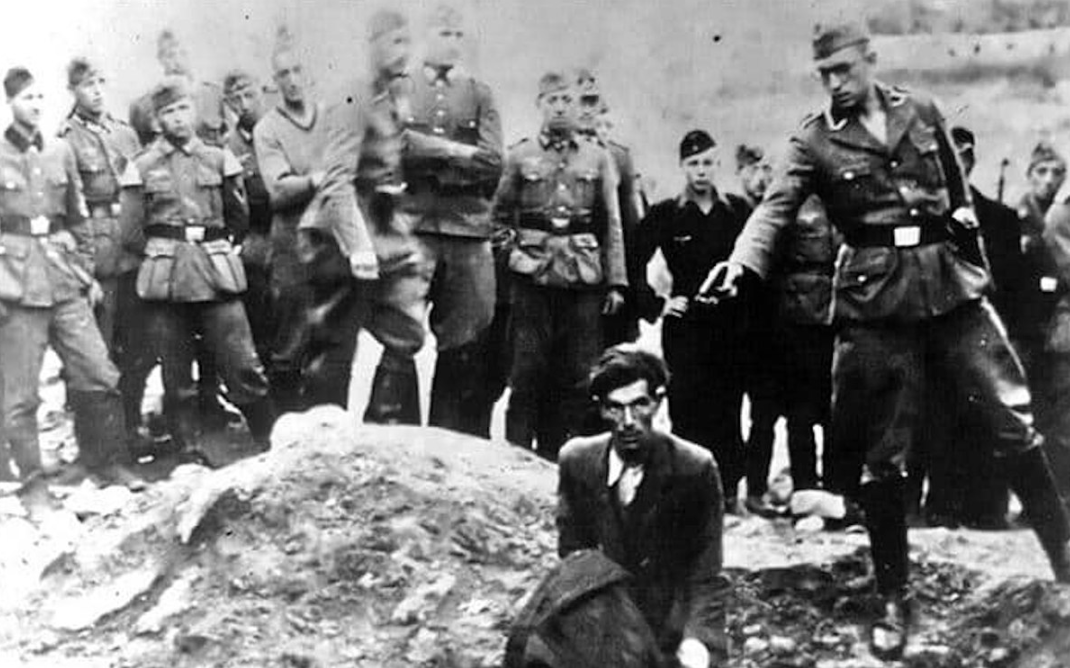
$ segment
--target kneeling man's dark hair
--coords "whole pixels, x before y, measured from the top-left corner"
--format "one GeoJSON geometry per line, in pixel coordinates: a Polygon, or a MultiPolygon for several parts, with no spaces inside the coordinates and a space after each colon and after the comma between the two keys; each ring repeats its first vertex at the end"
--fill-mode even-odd
{"type": "Polygon", "coordinates": [[[633,344],[623,344],[607,349],[593,367],[589,377],[589,394],[596,399],[605,397],[608,393],[618,388],[629,385],[640,380],[646,380],[651,393],[655,393],[667,386],[669,379],[669,373],[663,360],[656,355],[638,348],[633,344]]]}

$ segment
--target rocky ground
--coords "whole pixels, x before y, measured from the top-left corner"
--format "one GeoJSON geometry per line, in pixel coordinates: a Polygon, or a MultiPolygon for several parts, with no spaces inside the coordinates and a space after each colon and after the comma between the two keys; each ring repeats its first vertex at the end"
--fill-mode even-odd
{"type": "MultiPolygon", "coordinates": [[[[511,617],[555,557],[552,515],[555,472],[552,466],[508,446],[431,429],[363,427],[337,408],[284,417],[275,431],[272,450],[214,471],[191,465],[181,466],[137,496],[118,490],[67,489],[62,509],[39,518],[26,518],[12,495],[0,497],[0,665],[50,668],[112,666],[161,667],[498,666],[511,617]]],[[[920,630],[901,666],[1053,668],[1070,665],[1070,589],[1053,586],[1029,532],[984,533],[930,529],[912,532],[920,630]]],[[[789,522],[732,517],[726,530],[726,566],[735,585],[730,615],[734,666],[851,668],[884,665],[870,658],[861,640],[873,601],[861,535],[805,530],[789,522]]]]}

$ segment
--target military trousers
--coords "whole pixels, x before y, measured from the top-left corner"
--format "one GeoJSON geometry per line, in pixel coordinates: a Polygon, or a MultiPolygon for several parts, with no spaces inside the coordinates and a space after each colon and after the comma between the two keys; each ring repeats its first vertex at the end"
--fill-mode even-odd
{"type": "Polygon", "coordinates": [[[186,303],[160,302],[146,301],[144,305],[147,321],[147,332],[154,354],[161,361],[165,399],[169,404],[187,409],[198,396],[198,386],[193,376],[192,365],[197,355],[196,334],[200,333],[204,347],[212,354],[226,387],[228,400],[240,407],[254,403],[267,396],[268,386],[263,367],[256,353],[248,320],[242,302],[237,298],[221,301],[186,303]]]}
{"type": "Polygon", "coordinates": [[[571,437],[583,433],[590,403],[587,393],[587,378],[592,366],[603,351],[601,312],[604,294],[601,290],[582,290],[537,286],[522,278],[514,278],[511,287],[510,341],[513,347],[510,381],[511,392],[506,415],[506,438],[513,444],[529,449],[536,440],[538,455],[556,461],[558,449],[571,437]]]}
{"type": "Polygon", "coordinates": [[[974,407],[982,428],[993,438],[976,446],[992,448],[1001,456],[1020,454],[1038,445],[1043,441],[1034,427],[1030,393],[1020,361],[997,314],[985,298],[965,303],[941,316],[914,322],[844,322],[837,334],[833,366],[832,444],[838,468],[856,473],[853,483],[902,477],[918,435],[927,372],[943,374],[951,391],[974,407]]]}
{"type": "Polygon", "coordinates": [[[744,455],[740,420],[744,390],[746,362],[741,332],[732,323],[680,318],[664,318],[662,328],[662,338],[665,360],[671,375],[668,391],[668,410],[674,433],[707,449],[712,453],[720,469],[726,502],[733,503],[738,483],[744,472],[744,455]]]}
{"type": "Polygon", "coordinates": [[[1070,504],[1070,354],[1044,350],[1040,346],[1030,350],[1026,357],[1029,361],[1026,368],[1033,393],[1038,428],[1045,437],[1045,447],[1061,492],[1070,504]]]}
{"type": "Polygon", "coordinates": [[[64,301],[47,308],[33,308],[3,301],[0,311],[0,394],[3,398],[3,419],[8,440],[21,476],[25,478],[41,470],[41,460],[38,437],[37,412],[40,401],[38,390],[41,371],[46,349],[51,346],[63,362],[68,392],[116,393],[119,373],[109,357],[108,350],[97,326],[88,300],[80,297],[64,301]]]}
{"type": "Polygon", "coordinates": [[[299,230],[298,236],[301,259],[306,268],[309,285],[309,305],[306,319],[307,335],[304,354],[303,391],[305,404],[332,403],[346,408],[358,333],[365,328],[385,347],[385,355],[411,360],[422,347],[425,339],[424,313],[430,276],[427,263],[417,255],[401,261],[380,262],[380,278],[373,281],[360,281],[351,276],[347,259],[343,257],[332,237],[318,229],[299,230]]]}

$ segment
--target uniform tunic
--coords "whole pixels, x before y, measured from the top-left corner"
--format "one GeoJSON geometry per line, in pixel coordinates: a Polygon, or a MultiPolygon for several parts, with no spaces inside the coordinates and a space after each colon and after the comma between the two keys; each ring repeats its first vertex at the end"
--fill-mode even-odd
{"type": "Polygon", "coordinates": [[[13,124],[0,139],[0,394],[6,435],[23,478],[41,469],[37,430],[38,384],[45,351],[51,345],[64,363],[69,392],[115,392],[118,378],[84,293],[92,280],[93,250],[85,219],[86,210],[74,153],[67,143],[59,141],[45,142],[39,133],[32,134],[13,124]]]}
{"type": "Polygon", "coordinates": [[[510,150],[495,201],[495,218],[516,236],[508,260],[511,278],[513,368],[510,383],[512,390],[506,421],[507,437],[512,443],[529,448],[536,439],[540,455],[553,459],[568,437],[585,431],[586,377],[592,363],[602,351],[601,305],[607,287],[627,287],[623,241],[616,191],[618,177],[611,157],[605,150],[575,135],[555,139],[544,133],[537,138],[523,141],[510,150]],[[607,212],[603,220],[593,214],[601,206],[607,212]]]}
{"type": "Polygon", "coordinates": [[[1010,348],[1003,326],[983,297],[989,281],[986,269],[968,260],[949,220],[957,209],[971,207],[970,194],[940,114],[933,102],[919,95],[878,85],[876,92],[887,116],[887,142],[878,142],[853,114],[839,119],[830,111],[810,117],[792,138],[784,167],[745,227],[730,259],[766,277],[771,271],[778,233],[792,221],[806,197],[816,193],[826,205],[831,221],[846,239],[839,253],[833,289],[833,318],[839,325],[834,364],[833,440],[838,456],[862,466],[863,480],[901,475],[916,430],[925,369],[934,362],[949,371],[956,389],[978,402],[1004,450],[1019,451],[1032,447],[1037,441],[1030,410],[1030,397],[1020,364],[1010,348]]]}

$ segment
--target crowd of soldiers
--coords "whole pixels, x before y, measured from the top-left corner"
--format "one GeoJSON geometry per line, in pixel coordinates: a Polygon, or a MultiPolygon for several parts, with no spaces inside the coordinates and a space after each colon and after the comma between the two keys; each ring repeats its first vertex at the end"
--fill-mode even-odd
{"type": "MultiPolygon", "coordinates": [[[[1070,447],[1070,205],[1055,200],[1066,176],[1066,160],[1048,142],[1036,146],[1026,174],[1030,188],[1016,211],[985,197],[967,181],[975,159],[975,136],[966,128],[949,129],[927,98],[871,80],[872,56],[865,33],[851,24],[818,32],[813,53],[833,106],[803,121],[777,180],[761,147],[741,144],[735,152],[740,194],[725,193],[713,182],[721,148],[707,130],[688,131],[677,147],[683,187],[677,195],[649,206],[627,148],[608,137],[607,106],[594,72],[547,72],[533,90],[541,131],[506,150],[492,90],[463,69],[464,17],[445,5],[429,15],[422,62],[410,62],[413,35],[404,14],[382,9],[368,21],[369,71],[337,100],[315,100],[301,49],[282,38],[271,56],[271,85],[242,69],[229,72],[220,85],[195,79],[176,35],[166,30],[157,43],[164,80],[131,105],[128,124],[107,112],[100,65],[75,57],[65,74],[75,104],[56,134],[40,127],[43,95],[31,72],[14,66],[2,82],[14,118],[0,144],[0,479],[21,479],[26,498],[49,497],[37,436],[38,378],[49,345],[61,359],[80,457],[59,476],[144,489],[130,462],[164,447],[141,429],[145,381],[156,364],[161,367],[168,442],[185,457],[212,464],[200,446],[205,433],[242,416],[257,448],[266,450],[275,416],[326,402],[347,407],[358,334],[364,329],[383,345],[363,420],[382,424],[421,424],[415,357],[429,329],[437,343],[428,424],[489,437],[492,408],[509,388],[505,439],[552,461],[569,439],[606,431],[605,412],[591,401],[588,373],[606,349],[637,340],[640,320],[661,322],[672,432],[714,454],[726,510],[741,513],[739,484],[746,480],[745,509],[764,516],[779,513],[768,492],[775,423],[785,417],[794,488],[828,488],[860,502],[865,511],[889,632],[904,635],[906,507],[932,523],[1006,527],[1008,486],[1018,494],[1061,579],[1070,579],[1061,506],[1040,442],[1058,464],[1070,447]],[[669,294],[658,296],[647,281],[647,264],[660,251],[672,282],[669,294]],[[748,395],[750,434],[745,443],[739,415],[748,395]],[[825,441],[819,468],[816,427],[825,441]]],[[[612,414],[626,425],[637,410],[626,406],[612,414]]]]}

